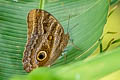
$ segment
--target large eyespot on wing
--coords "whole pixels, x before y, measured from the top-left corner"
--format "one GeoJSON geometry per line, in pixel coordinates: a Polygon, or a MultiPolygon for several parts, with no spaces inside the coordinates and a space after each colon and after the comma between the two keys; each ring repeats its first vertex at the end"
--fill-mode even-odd
{"type": "Polygon", "coordinates": [[[38,61],[42,61],[46,59],[47,57],[47,53],[44,51],[40,51],[37,55],[37,59],[38,61]]]}

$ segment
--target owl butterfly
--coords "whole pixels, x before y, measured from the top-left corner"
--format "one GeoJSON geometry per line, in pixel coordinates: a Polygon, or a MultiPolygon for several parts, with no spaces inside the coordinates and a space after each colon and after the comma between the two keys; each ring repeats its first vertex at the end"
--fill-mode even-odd
{"type": "Polygon", "coordinates": [[[36,68],[43,66],[49,66],[53,64],[55,60],[59,57],[66,46],[67,46],[69,38],[69,34],[64,34],[64,30],[63,28],[56,18],[46,11],[38,9],[33,9],[35,10],[31,10],[28,14],[27,20],[28,26],[27,41],[25,49],[23,55],[23,60],[22,58],[24,69],[27,72],[29,72],[36,68]]]}

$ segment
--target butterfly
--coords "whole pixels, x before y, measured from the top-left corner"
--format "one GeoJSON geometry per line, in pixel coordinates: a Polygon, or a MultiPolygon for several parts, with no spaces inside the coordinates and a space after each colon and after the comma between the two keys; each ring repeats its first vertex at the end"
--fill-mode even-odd
{"type": "Polygon", "coordinates": [[[22,59],[24,70],[27,72],[29,72],[36,68],[44,66],[51,66],[61,54],[64,50],[64,49],[67,45],[69,40],[69,36],[68,32],[66,35],[64,32],[64,30],[62,26],[56,18],[48,12],[44,10],[38,9],[34,9],[32,10],[28,13],[27,20],[28,28],[27,37],[27,41],[23,54],[23,59],[22,59]]]}

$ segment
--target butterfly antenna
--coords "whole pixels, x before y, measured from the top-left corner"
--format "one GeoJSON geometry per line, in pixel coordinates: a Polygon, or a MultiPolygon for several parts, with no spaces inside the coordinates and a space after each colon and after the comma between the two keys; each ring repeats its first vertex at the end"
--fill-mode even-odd
{"type": "Polygon", "coordinates": [[[70,20],[70,16],[69,14],[68,21],[67,33],[69,33],[69,24],[70,20]]]}
{"type": "MultiPolygon", "coordinates": [[[[72,39],[70,39],[71,44],[72,42],[73,47],[81,51],[79,47],[74,44],[72,39]]],[[[70,16],[69,14],[68,23],[67,32],[69,35],[69,24],[70,20],[70,16]]],[[[74,27],[78,25],[77,23],[74,27]]]]}

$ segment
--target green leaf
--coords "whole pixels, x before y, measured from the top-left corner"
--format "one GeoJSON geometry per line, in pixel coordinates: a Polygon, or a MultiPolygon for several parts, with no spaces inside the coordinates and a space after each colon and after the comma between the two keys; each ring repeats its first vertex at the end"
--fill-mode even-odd
{"type": "Polygon", "coordinates": [[[110,5],[115,5],[120,2],[120,0],[110,0],[110,5]]]}
{"type": "MultiPolygon", "coordinates": [[[[105,55],[103,52],[103,54],[96,57],[91,58],[84,61],[79,61],[75,63],[71,64],[67,65],[69,64],[63,66],[52,69],[52,70],[48,68],[40,68],[33,70],[30,74],[26,76],[25,80],[46,80],[50,79],[50,80],[54,78],[56,80],[98,80],[104,77],[105,76],[110,74],[118,70],[120,70],[120,63],[119,65],[120,57],[119,59],[120,53],[120,48],[118,48],[114,50],[109,52],[105,52],[105,55]]],[[[21,78],[19,77],[15,78],[17,79],[10,79],[13,80],[18,80],[21,78]]]]}
{"type": "MultiPolygon", "coordinates": [[[[108,0],[61,0],[47,0],[44,6],[44,9],[49,12],[57,18],[64,28],[65,32],[67,32],[68,24],[68,20],[70,22],[69,32],[71,40],[73,40],[73,44],[78,47],[80,48],[78,49],[76,49],[73,45],[69,44],[65,53],[67,57],[66,56],[66,60],[64,60],[64,56],[60,56],[62,57],[56,61],[55,65],[52,66],[56,67],[67,63],[74,62],[77,60],[82,60],[89,56],[96,48],[97,47],[99,42],[98,41],[103,31],[104,26],[106,22],[107,18],[109,4],[108,0]],[[70,16],[70,20],[67,19],[69,19],[69,15],[70,16]],[[76,26],[74,25],[79,24],[76,26]]],[[[28,12],[32,9],[37,8],[39,8],[39,0],[13,0],[0,0],[0,79],[2,80],[6,80],[10,77],[16,74],[25,74],[27,73],[23,70],[22,61],[22,57],[25,44],[26,43],[27,31],[26,17],[28,12]]]]}

